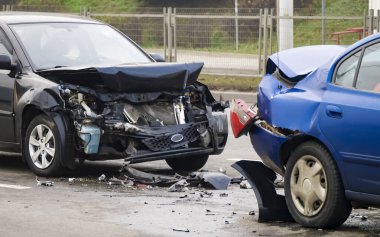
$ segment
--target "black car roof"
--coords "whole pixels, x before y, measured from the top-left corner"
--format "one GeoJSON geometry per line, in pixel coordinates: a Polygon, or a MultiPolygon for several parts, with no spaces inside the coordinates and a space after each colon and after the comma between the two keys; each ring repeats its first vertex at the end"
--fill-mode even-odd
{"type": "Polygon", "coordinates": [[[83,17],[71,15],[47,14],[40,14],[16,13],[12,13],[10,14],[0,14],[0,21],[2,21],[7,24],[12,24],[33,23],[51,23],[56,22],[61,23],[100,23],[100,22],[83,17]]]}

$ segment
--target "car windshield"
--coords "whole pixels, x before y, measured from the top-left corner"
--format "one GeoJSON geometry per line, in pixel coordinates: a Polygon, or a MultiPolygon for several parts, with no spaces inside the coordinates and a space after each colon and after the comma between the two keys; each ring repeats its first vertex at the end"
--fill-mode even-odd
{"type": "Polygon", "coordinates": [[[37,70],[65,67],[83,67],[107,65],[116,65],[142,63],[148,63],[152,60],[129,40],[121,34],[109,26],[100,24],[72,23],[37,23],[35,24],[17,24],[11,26],[16,35],[23,45],[36,69],[37,70]]]}

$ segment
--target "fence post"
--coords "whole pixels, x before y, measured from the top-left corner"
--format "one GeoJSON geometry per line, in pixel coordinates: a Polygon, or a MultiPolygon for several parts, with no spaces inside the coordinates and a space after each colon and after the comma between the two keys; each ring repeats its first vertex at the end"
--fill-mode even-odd
{"type": "Polygon", "coordinates": [[[367,16],[366,11],[364,11],[363,22],[363,29],[362,38],[365,38],[366,37],[367,25],[367,16]]]}
{"type": "Polygon", "coordinates": [[[263,39],[263,43],[264,57],[263,68],[264,70],[266,66],[266,62],[268,57],[267,47],[268,48],[267,44],[268,34],[268,8],[265,8],[264,11],[264,22],[263,26],[264,28],[263,39]]]}
{"type": "Polygon", "coordinates": [[[173,33],[173,39],[174,55],[174,62],[177,62],[177,31],[176,27],[177,29],[176,18],[176,8],[174,8],[173,11],[172,27],[173,33]]]}
{"type": "Polygon", "coordinates": [[[258,47],[259,61],[258,59],[259,63],[259,67],[258,70],[259,72],[257,73],[261,74],[262,60],[262,50],[261,46],[262,42],[262,17],[263,13],[261,8],[260,10],[260,12],[259,16],[260,14],[259,23],[259,34],[258,45],[259,49],[258,47]]]}
{"type": "Polygon", "coordinates": [[[172,18],[172,7],[169,7],[168,10],[167,22],[167,26],[168,48],[168,56],[169,62],[172,62],[172,49],[173,41],[171,24],[172,18]]]}
{"type": "Polygon", "coordinates": [[[375,25],[377,33],[378,32],[380,32],[380,8],[378,11],[377,9],[376,24],[375,25]]]}
{"type": "Polygon", "coordinates": [[[270,50],[270,55],[272,54],[273,50],[272,44],[273,30],[273,20],[274,10],[275,9],[271,8],[269,18],[269,28],[270,32],[269,30],[270,34],[269,36],[270,50]]]}
{"type": "Polygon", "coordinates": [[[326,21],[325,16],[326,0],[322,0],[322,45],[325,45],[326,43],[326,38],[325,40],[326,34],[326,21]]]}
{"type": "Polygon", "coordinates": [[[235,38],[236,50],[238,50],[239,46],[239,28],[238,11],[238,4],[237,0],[235,0],[235,38]]]}
{"type": "Polygon", "coordinates": [[[163,8],[163,36],[164,52],[164,56],[166,62],[167,59],[167,29],[166,25],[167,19],[167,9],[165,8],[163,8]]]}
{"type": "Polygon", "coordinates": [[[373,22],[374,18],[374,9],[370,9],[369,14],[369,19],[368,30],[370,35],[372,35],[374,30],[374,26],[373,22]]]}

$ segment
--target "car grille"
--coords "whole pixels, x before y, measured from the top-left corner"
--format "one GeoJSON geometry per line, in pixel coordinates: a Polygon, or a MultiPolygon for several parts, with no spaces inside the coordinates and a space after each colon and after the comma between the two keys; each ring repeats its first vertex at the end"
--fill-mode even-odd
{"type": "Polygon", "coordinates": [[[185,129],[178,133],[174,133],[172,134],[159,136],[151,138],[144,139],[142,142],[151,150],[154,151],[164,151],[176,148],[181,147],[189,143],[193,142],[197,140],[199,136],[199,132],[197,130],[197,126],[192,126],[190,127],[185,129]],[[173,142],[171,139],[174,134],[180,134],[183,136],[183,140],[179,142],[173,142]]]}

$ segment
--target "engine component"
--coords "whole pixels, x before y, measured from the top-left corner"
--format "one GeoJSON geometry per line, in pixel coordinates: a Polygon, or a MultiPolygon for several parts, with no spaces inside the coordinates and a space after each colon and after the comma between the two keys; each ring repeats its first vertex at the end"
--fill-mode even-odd
{"type": "Polygon", "coordinates": [[[134,132],[139,132],[140,130],[141,129],[136,126],[129,123],[125,123],[119,122],[118,124],[117,122],[114,126],[115,129],[121,130],[122,129],[126,131],[124,132],[136,133],[134,132]]]}
{"type": "Polygon", "coordinates": [[[181,95],[178,99],[178,102],[174,103],[174,107],[175,115],[177,123],[178,124],[184,124],[186,123],[185,118],[185,111],[184,106],[182,102],[182,97],[181,95]]]}
{"type": "Polygon", "coordinates": [[[173,109],[173,104],[170,102],[161,101],[156,103],[146,104],[133,104],[125,103],[123,113],[127,121],[131,124],[158,126],[173,125],[177,124],[176,122],[175,115],[173,109]]]}
{"type": "Polygon", "coordinates": [[[88,106],[84,100],[84,95],[81,93],[79,93],[77,94],[78,98],[78,103],[82,106],[85,111],[85,114],[90,117],[99,117],[99,115],[92,111],[90,107],[88,106]]]}
{"type": "Polygon", "coordinates": [[[84,145],[84,152],[87,154],[94,154],[98,153],[99,145],[100,141],[101,131],[100,127],[97,126],[93,124],[81,124],[80,126],[79,124],[78,134],[84,145]]]}
{"type": "Polygon", "coordinates": [[[203,147],[208,147],[211,141],[211,136],[210,132],[206,129],[203,129],[203,131],[200,131],[198,128],[198,132],[200,133],[200,141],[203,147]]]}

